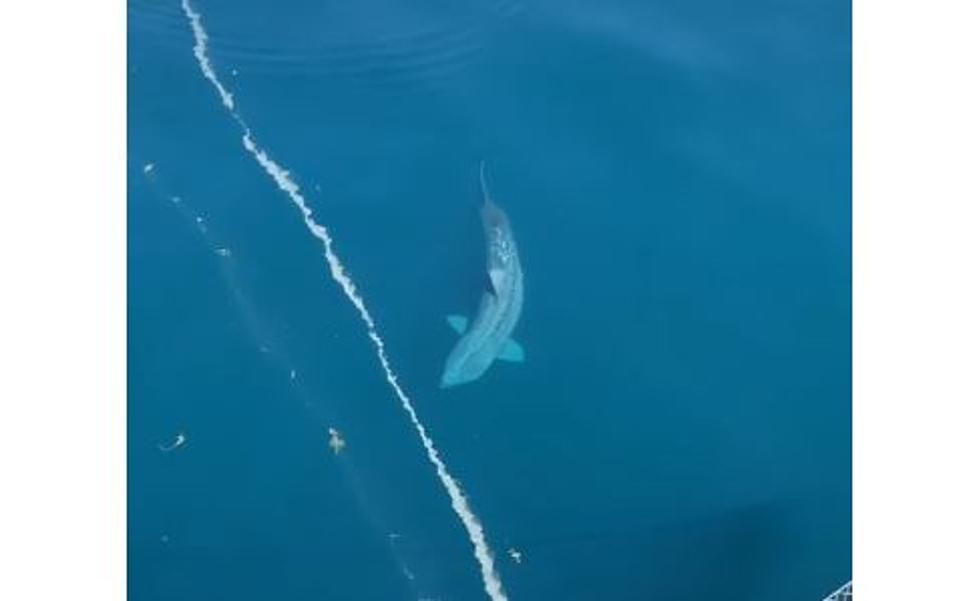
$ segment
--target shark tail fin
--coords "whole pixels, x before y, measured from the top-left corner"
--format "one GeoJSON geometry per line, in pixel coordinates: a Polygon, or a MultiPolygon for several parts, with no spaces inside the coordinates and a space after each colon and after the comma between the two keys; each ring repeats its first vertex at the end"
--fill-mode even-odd
{"type": "Polygon", "coordinates": [[[491,203],[490,195],[488,190],[488,186],[486,182],[485,171],[485,160],[481,160],[479,164],[479,175],[481,187],[485,203],[491,203]]]}
{"type": "Polygon", "coordinates": [[[457,334],[462,335],[466,330],[468,326],[468,320],[465,316],[453,314],[447,316],[446,319],[449,325],[457,334]]]}

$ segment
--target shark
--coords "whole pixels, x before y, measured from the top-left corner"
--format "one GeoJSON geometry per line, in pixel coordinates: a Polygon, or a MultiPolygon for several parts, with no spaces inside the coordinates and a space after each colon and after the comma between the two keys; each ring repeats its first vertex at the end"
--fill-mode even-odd
{"type": "Polygon", "coordinates": [[[446,360],[440,383],[441,388],[446,388],[471,382],[481,377],[497,359],[510,362],[522,363],[525,359],[524,348],[511,337],[520,317],[524,298],[523,273],[516,244],[508,217],[492,199],[485,179],[485,163],[481,162],[479,172],[483,201],[480,211],[485,240],[487,285],[481,297],[477,312],[472,321],[461,315],[447,315],[447,322],[460,336],[446,360]]]}

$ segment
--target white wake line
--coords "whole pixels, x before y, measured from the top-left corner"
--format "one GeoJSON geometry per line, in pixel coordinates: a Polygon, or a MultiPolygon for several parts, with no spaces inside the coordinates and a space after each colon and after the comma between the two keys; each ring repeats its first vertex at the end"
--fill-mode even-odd
{"type": "Polygon", "coordinates": [[[383,340],[377,331],[375,322],[332,246],[333,241],[326,228],[315,221],[297,183],[290,178],[289,172],[276,163],[255,142],[248,126],[236,111],[232,94],[220,82],[207,55],[207,35],[201,22],[201,15],[193,10],[188,0],[181,0],[183,9],[189,21],[195,40],[194,52],[204,77],[214,85],[225,107],[243,130],[242,144],[300,211],[307,229],[322,242],[331,277],[340,285],[344,293],[357,310],[375,347],[377,357],[388,381],[415,428],[440,481],[451,499],[452,507],[464,526],[474,550],[474,555],[480,566],[485,591],[493,601],[507,601],[500,578],[494,568],[493,555],[487,543],[483,528],[458,484],[449,472],[417,414],[410,399],[400,386],[396,375],[390,365],[383,340]]]}

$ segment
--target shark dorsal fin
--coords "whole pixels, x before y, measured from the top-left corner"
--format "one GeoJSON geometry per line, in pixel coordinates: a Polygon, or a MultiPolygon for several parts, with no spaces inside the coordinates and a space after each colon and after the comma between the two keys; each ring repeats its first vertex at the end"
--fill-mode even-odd
{"type": "Polygon", "coordinates": [[[505,274],[504,270],[500,269],[489,269],[489,275],[490,281],[492,285],[494,295],[498,293],[498,292],[502,287],[505,274]]]}

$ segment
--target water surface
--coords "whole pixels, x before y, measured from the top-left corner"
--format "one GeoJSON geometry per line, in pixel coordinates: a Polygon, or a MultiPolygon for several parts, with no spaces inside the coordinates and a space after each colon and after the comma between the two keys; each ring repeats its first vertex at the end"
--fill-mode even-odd
{"type": "MultiPolygon", "coordinates": [[[[491,2],[250,3],[198,0],[214,68],[261,145],[295,177],[371,310],[395,370],[453,475],[460,481],[484,527],[510,599],[817,600],[850,577],[850,5],[842,2],[491,2]],[[484,284],[478,161],[487,160],[493,194],[512,220],[525,272],[526,302],[516,333],[527,354],[526,364],[496,364],[475,384],[439,390],[438,375],[455,339],[444,315],[474,312],[484,284]],[[512,547],[523,553],[518,565],[505,552],[512,547]]],[[[381,369],[358,314],[328,273],[320,248],[293,205],[241,145],[241,132],[199,70],[192,32],[178,2],[129,1],[129,586],[132,599],[485,599],[471,545],[381,369]],[[340,428],[349,446],[338,456],[327,447],[327,426],[340,428]],[[180,431],[188,443],[170,453],[158,450],[180,431]]]]}

